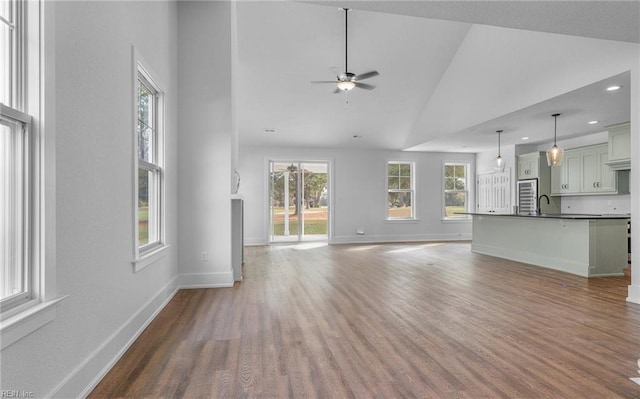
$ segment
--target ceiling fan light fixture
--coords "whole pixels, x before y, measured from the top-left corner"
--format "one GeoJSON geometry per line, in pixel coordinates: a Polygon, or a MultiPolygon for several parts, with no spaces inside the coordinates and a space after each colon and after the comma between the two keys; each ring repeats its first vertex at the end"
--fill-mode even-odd
{"type": "Polygon", "coordinates": [[[337,84],[337,88],[343,91],[349,91],[351,90],[356,86],[355,82],[348,80],[344,81],[338,81],[337,84]]]}
{"type": "Polygon", "coordinates": [[[550,116],[554,117],[554,145],[546,152],[548,165],[553,167],[557,166],[561,166],[564,152],[562,148],[558,147],[556,142],[557,138],[557,117],[561,114],[557,113],[550,116]]]}

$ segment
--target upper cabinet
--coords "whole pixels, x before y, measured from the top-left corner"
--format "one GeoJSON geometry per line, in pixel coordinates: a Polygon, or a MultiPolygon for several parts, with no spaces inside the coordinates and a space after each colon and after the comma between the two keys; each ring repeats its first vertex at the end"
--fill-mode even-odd
{"type": "Polygon", "coordinates": [[[609,126],[608,135],[608,158],[607,165],[613,170],[629,170],[630,168],[631,149],[630,142],[630,122],[609,126]]]}
{"type": "Polygon", "coordinates": [[[551,177],[552,195],[589,195],[620,194],[629,192],[629,185],[628,172],[614,172],[609,166],[609,151],[607,143],[575,149],[565,150],[562,166],[552,168],[551,177]]]}
{"type": "Polygon", "coordinates": [[[567,150],[564,154],[562,164],[560,167],[555,167],[551,168],[551,191],[552,195],[570,195],[580,193],[581,189],[581,161],[580,152],[573,150],[567,150]]]}
{"type": "Polygon", "coordinates": [[[613,194],[617,193],[617,188],[616,173],[609,168],[607,164],[608,158],[608,148],[607,144],[588,147],[582,150],[580,155],[582,172],[581,179],[581,184],[580,191],[583,193],[606,193],[613,194]]]}
{"type": "Polygon", "coordinates": [[[533,153],[521,155],[517,157],[518,169],[518,180],[524,180],[529,179],[538,178],[540,169],[539,164],[541,160],[541,153],[537,152],[533,153]]]}

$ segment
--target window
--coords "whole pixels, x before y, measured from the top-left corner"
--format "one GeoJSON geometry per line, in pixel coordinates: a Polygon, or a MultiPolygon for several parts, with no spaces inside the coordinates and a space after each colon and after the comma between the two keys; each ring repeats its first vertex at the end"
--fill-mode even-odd
{"type": "Polygon", "coordinates": [[[136,242],[136,261],[164,247],[163,194],[163,133],[162,129],[163,113],[163,93],[146,68],[138,62],[137,69],[136,104],[137,117],[136,126],[136,141],[137,153],[135,170],[136,192],[135,232],[136,242]]]}
{"type": "Polygon", "coordinates": [[[444,214],[445,218],[468,218],[468,215],[456,214],[462,212],[468,212],[468,201],[469,197],[468,192],[468,176],[469,164],[465,164],[445,163],[444,168],[444,214]]]}
{"type": "Polygon", "coordinates": [[[32,155],[34,151],[30,121],[32,117],[25,112],[22,68],[24,64],[22,56],[24,52],[21,46],[24,34],[22,21],[23,3],[15,1],[2,1],[0,8],[0,40],[2,44],[0,55],[3,66],[0,79],[0,248],[0,303],[4,312],[33,298],[32,283],[36,272],[32,241],[35,224],[32,194],[36,177],[34,168],[35,160],[32,155]]]}
{"type": "Polygon", "coordinates": [[[31,162],[29,140],[30,131],[29,116],[11,108],[2,105],[0,124],[0,252],[1,269],[0,299],[3,310],[10,308],[31,298],[32,261],[30,236],[31,204],[33,203],[30,190],[32,179],[30,167],[31,162]]]}
{"type": "Polygon", "coordinates": [[[415,219],[415,211],[413,206],[414,200],[414,168],[413,163],[407,162],[402,162],[390,161],[387,165],[387,219],[395,220],[410,219],[415,219]]]}

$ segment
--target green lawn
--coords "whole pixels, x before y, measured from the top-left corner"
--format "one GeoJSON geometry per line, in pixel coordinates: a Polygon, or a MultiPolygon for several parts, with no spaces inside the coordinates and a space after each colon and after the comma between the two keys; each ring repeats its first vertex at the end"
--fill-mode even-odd
{"type": "Polygon", "coordinates": [[[459,212],[465,212],[465,210],[464,206],[448,206],[446,207],[445,208],[445,212],[447,217],[460,217],[464,215],[457,215],[454,213],[459,212]]]}
{"type": "Polygon", "coordinates": [[[143,245],[148,243],[148,207],[138,207],[138,239],[139,245],[143,245]]]}
{"type": "MultiPolygon", "coordinates": [[[[307,235],[323,234],[327,234],[327,221],[320,219],[314,219],[306,220],[305,218],[304,227],[304,234],[307,235]]],[[[277,236],[284,235],[284,220],[278,220],[273,225],[273,234],[277,236]]],[[[298,235],[298,228],[297,217],[294,218],[292,217],[289,224],[289,235],[298,235]]]]}

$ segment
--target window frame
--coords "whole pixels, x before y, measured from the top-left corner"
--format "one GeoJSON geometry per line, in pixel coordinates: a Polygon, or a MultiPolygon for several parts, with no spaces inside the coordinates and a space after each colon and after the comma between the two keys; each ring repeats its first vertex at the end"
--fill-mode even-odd
{"type": "Polygon", "coordinates": [[[55,25],[54,4],[42,0],[32,1],[11,0],[17,14],[15,29],[16,35],[14,43],[11,77],[13,87],[9,100],[12,104],[2,104],[5,109],[4,113],[10,113],[16,119],[30,119],[29,132],[29,185],[30,195],[28,207],[29,217],[24,227],[29,229],[29,265],[31,294],[19,303],[0,308],[0,347],[4,349],[52,321],[56,316],[57,305],[69,296],[58,296],[56,284],[56,163],[55,150],[56,146],[55,121],[55,25]]]}
{"type": "Polygon", "coordinates": [[[20,189],[12,198],[16,212],[8,223],[15,235],[16,243],[12,245],[14,249],[19,248],[16,252],[20,252],[20,269],[19,273],[23,276],[20,284],[23,290],[22,292],[0,299],[0,307],[3,313],[30,301],[36,296],[34,286],[37,265],[34,253],[34,242],[32,234],[37,227],[34,223],[34,218],[37,214],[34,204],[33,189],[37,179],[33,166],[34,162],[34,149],[31,125],[31,116],[19,110],[0,104],[0,119],[21,127],[19,134],[24,137],[17,139],[22,142],[16,145],[15,163],[21,176],[20,189]]]}
{"type": "Polygon", "coordinates": [[[133,183],[133,232],[134,272],[138,272],[162,257],[168,247],[166,242],[165,191],[165,158],[164,149],[165,127],[165,112],[166,92],[162,83],[157,79],[156,75],[135,47],[132,47],[133,57],[133,133],[134,153],[132,177],[133,183]],[[144,160],[139,158],[138,99],[139,90],[138,85],[141,78],[145,87],[152,90],[154,111],[153,115],[154,135],[152,139],[153,146],[151,161],[144,160]],[[149,202],[155,204],[153,211],[149,213],[149,225],[153,224],[155,232],[153,241],[140,245],[139,240],[139,174],[141,170],[148,172],[152,177],[147,186],[154,188],[149,193],[149,202]]]}
{"type": "Polygon", "coordinates": [[[469,162],[451,161],[444,161],[442,169],[442,179],[441,183],[442,191],[442,204],[441,208],[442,214],[442,219],[448,221],[466,221],[470,220],[470,215],[451,216],[447,216],[446,207],[446,197],[447,193],[457,193],[461,192],[465,193],[465,208],[464,212],[468,212],[472,204],[469,202],[471,201],[470,196],[471,194],[469,186],[470,182],[471,165],[469,162]],[[465,190],[446,189],[446,170],[447,166],[464,166],[465,174],[465,190]]]}
{"type": "Polygon", "coordinates": [[[386,193],[385,198],[385,220],[388,222],[398,222],[415,221],[417,220],[416,199],[416,189],[415,185],[416,179],[416,169],[414,161],[398,160],[388,160],[385,165],[385,189],[386,193]],[[406,192],[411,194],[411,216],[407,217],[389,217],[389,194],[393,192],[398,193],[406,192]],[[404,165],[409,165],[410,169],[410,189],[393,189],[389,188],[389,166],[393,164],[404,165]]]}
{"type": "MultiPolygon", "coordinates": [[[[8,70],[11,77],[7,83],[9,92],[8,97],[10,102],[2,104],[10,108],[24,111],[26,106],[25,102],[26,98],[26,67],[28,66],[25,57],[26,51],[25,46],[27,42],[26,36],[29,34],[26,24],[27,5],[23,1],[13,0],[4,0],[8,5],[10,16],[10,21],[4,18],[0,19],[0,23],[8,27],[10,36],[10,43],[8,70]]],[[[0,103],[3,101],[0,97],[0,103]]]]}

